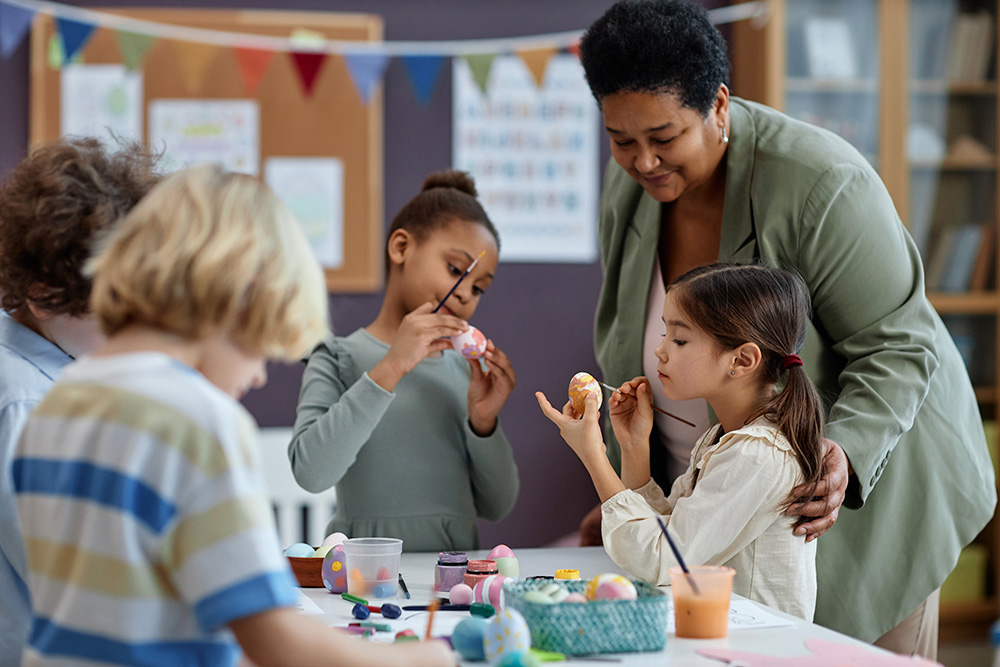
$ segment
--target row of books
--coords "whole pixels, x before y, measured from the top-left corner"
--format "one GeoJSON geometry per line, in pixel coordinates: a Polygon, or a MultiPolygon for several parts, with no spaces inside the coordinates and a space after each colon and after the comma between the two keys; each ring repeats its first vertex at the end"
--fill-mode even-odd
{"type": "Polygon", "coordinates": [[[940,229],[925,259],[926,286],[929,292],[963,292],[981,290],[991,287],[991,276],[995,254],[995,226],[991,224],[972,223],[940,229]]]}
{"type": "Polygon", "coordinates": [[[993,34],[994,16],[986,11],[974,13],[961,13],[956,17],[952,29],[952,37],[949,47],[949,52],[947,78],[952,81],[981,81],[986,79],[993,53],[993,34]]]}
{"type": "Polygon", "coordinates": [[[916,78],[946,79],[952,81],[983,81],[992,74],[996,16],[987,10],[973,12],[956,12],[953,5],[946,3],[913,3],[911,7],[911,61],[915,69],[913,73],[916,78]]]}

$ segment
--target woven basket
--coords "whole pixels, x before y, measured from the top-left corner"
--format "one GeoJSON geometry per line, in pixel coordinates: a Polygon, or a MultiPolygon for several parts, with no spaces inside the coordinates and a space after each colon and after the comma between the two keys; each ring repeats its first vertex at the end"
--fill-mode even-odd
{"type": "MultiPolygon", "coordinates": [[[[504,585],[506,606],[521,613],[529,627],[533,646],[539,649],[573,655],[592,653],[618,653],[662,650],[666,644],[668,599],[665,594],[642,581],[633,580],[639,597],[635,600],[599,600],[582,603],[567,602],[551,604],[540,603],[523,600],[524,593],[539,588],[552,580],[531,580],[504,585]]],[[[587,581],[557,581],[571,592],[584,593],[587,581]]]]}

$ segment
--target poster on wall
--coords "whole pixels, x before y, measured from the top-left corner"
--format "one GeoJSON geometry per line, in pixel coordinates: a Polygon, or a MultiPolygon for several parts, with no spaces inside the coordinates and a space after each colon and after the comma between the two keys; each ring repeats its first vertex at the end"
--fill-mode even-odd
{"type": "Polygon", "coordinates": [[[259,171],[259,106],[255,100],[218,100],[156,99],[149,103],[149,145],[155,149],[164,151],[162,167],[170,171],[205,162],[217,164],[227,170],[257,176],[259,171]]]}
{"type": "Polygon", "coordinates": [[[266,182],[284,202],[301,223],[315,255],[322,266],[328,269],[339,269],[343,263],[343,216],[344,206],[343,191],[344,171],[342,159],[330,158],[275,157],[266,159],[264,169],[266,182]]]}
{"type": "Polygon", "coordinates": [[[516,56],[498,56],[493,62],[485,95],[475,82],[466,60],[455,58],[453,68],[453,166],[473,174],[482,204],[497,227],[501,238],[501,261],[587,263],[597,260],[597,209],[599,182],[599,131],[597,107],[586,84],[580,62],[572,55],[555,55],[549,62],[543,86],[539,88],[522,60],[516,56]]]}
{"type": "Polygon", "coordinates": [[[62,67],[60,74],[60,132],[62,136],[70,135],[95,137],[107,145],[116,145],[116,139],[142,141],[143,78],[141,73],[130,71],[123,65],[100,65],[68,64],[62,67]]]}

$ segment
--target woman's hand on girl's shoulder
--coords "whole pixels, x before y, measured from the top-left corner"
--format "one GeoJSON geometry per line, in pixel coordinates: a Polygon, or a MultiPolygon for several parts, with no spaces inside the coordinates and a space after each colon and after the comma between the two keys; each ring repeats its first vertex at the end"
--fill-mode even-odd
{"type": "Polygon", "coordinates": [[[823,442],[824,449],[822,477],[814,485],[801,485],[792,490],[793,496],[799,497],[798,501],[787,508],[786,514],[800,517],[795,526],[793,533],[806,536],[806,543],[816,539],[832,527],[838,517],[840,508],[845,500],[849,477],[852,473],[850,464],[842,448],[834,441],[824,437],[823,442]]]}
{"type": "Polygon", "coordinates": [[[489,435],[495,427],[498,414],[516,385],[516,376],[511,362],[508,356],[494,344],[493,340],[488,340],[483,360],[487,368],[484,372],[479,360],[469,360],[471,372],[468,394],[468,405],[470,425],[477,434],[482,436],[489,435]]]}
{"type": "Polygon", "coordinates": [[[647,378],[640,376],[621,385],[618,390],[612,392],[608,402],[610,419],[616,437],[623,450],[642,445],[648,446],[653,423],[652,397],[650,384],[647,378]]]}
{"type": "Polygon", "coordinates": [[[450,337],[466,331],[469,326],[467,322],[455,316],[442,313],[432,313],[435,305],[429,301],[408,314],[402,319],[389,350],[385,356],[369,373],[369,377],[387,391],[392,391],[399,380],[425,358],[429,355],[452,347],[450,337]]]}

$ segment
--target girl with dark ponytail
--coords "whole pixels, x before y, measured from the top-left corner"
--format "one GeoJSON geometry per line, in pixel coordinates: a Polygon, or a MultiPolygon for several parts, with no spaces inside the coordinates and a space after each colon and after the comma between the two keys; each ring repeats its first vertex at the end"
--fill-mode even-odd
{"type": "Polygon", "coordinates": [[[667,397],[674,400],[706,399],[718,420],[696,443],[688,470],[674,482],[668,497],[650,476],[649,438],[653,423],[650,381],[643,376],[624,383],[609,399],[610,422],[622,449],[622,470],[620,478],[606,458],[595,397],[589,398],[582,418],[568,402],[560,415],[539,391],[539,404],[586,466],[602,501],[602,534],[607,553],[627,572],[661,586],[669,582],[668,570],[677,564],[656,520],[662,517],[689,564],[726,565],[736,570],[733,592],[812,621],[816,597],[815,544],[792,532],[795,519],[784,514],[796,485],[814,484],[821,479],[824,407],[797,354],[803,342],[811,310],[808,292],[801,278],[787,271],[759,265],[714,264],[686,272],[668,287],[663,309],[664,337],[656,349],[658,378],[667,397]]]}

